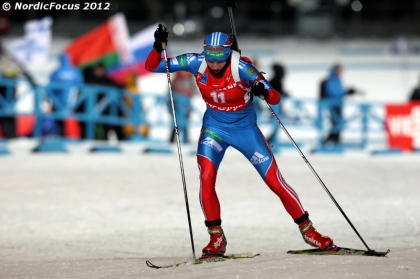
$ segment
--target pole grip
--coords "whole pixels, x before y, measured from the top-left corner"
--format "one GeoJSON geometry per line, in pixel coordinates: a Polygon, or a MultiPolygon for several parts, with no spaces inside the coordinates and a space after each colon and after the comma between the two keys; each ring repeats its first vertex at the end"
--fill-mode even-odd
{"type": "Polygon", "coordinates": [[[162,45],[162,49],[165,50],[166,50],[167,46],[168,45],[164,42],[162,42],[161,45],[162,45]]]}

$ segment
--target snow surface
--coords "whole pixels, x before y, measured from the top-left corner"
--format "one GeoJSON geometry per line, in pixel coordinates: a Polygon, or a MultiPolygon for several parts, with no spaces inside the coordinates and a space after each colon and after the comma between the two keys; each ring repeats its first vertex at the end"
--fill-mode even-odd
{"type": "MultiPolygon", "coordinates": [[[[217,188],[222,207],[223,226],[228,240],[228,253],[258,252],[262,254],[256,258],[198,265],[186,265],[174,268],[155,270],[146,266],[146,260],[160,265],[192,260],[192,252],[180,169],[176,146],[172,145],[173,154],[142,153],[147,144],[125,143],[121,145],[123,153],[88,153],[93,142],[68,144],[68,154],[30,153],[36,143],[29,140],[15,140],[7,144],[12,155],[0,156],[0,279],[29,278],[45,279],[112,278],[118,279],[129,278],[420,278],[420,266],[419,175],[420,153],[372,156],[365,152],[350,152],[338,155],[305,154],[307,158],[369,247],[377,251],[392,250],[386,258],[355,256],[308,256],[287,254],[287,250],[310,248],[302,239],[298,230],[278,199],[265,185],[250,163],[233,148],[228,150],[218,175],[217,188]]],[[[298,193],[315,226],[321,233],[331,236],[337,245],[361,249],[365,247],[296,151],[290,150],[275,155],[286,180],[298,193]]],[[[194,144],[182,146],[182,150],[196,256],[207,243],[208,238],[198,198],[199,183],[194,144]]]]}

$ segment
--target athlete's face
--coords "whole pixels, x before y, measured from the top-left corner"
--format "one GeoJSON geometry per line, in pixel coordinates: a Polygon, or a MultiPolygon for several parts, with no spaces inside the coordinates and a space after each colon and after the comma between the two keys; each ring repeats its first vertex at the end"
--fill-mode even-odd
{"type": "Polygon", "coordinates": [[[225,66],[227,62],[225,61],[220,62],[214,61],[207,61],[206,59],[207,66],[215,73],[219,73],[225,66]]]}

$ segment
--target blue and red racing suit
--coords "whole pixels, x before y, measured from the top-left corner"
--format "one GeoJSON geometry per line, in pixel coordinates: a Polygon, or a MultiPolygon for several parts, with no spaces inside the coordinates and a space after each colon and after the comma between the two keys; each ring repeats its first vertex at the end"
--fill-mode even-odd
{"type": "MultiPolygon", "coordinates": [[[[277,104],[280,100],[280,95],[258,71],[247,57],[240,57],[239,53],[233,52],[227,61],[227,65],[222,73],[215,74],[207,66],[203,54],[189,53],[181,55],[168,59],[169,72],[188,71],[195,76],[196,83],[207,106],[203,119],[201,134],[199,138],[197,153],[198,166],[200,173],[200,202],[207,223],[216,220],[221,220],[220,204],[215,189],[217,172],[220,164],[228,147],[232,146],[243,154],[255,168],[268,186],[280,199],[286,210],[294,220],[306,214],[297,194],[282,176],[270,147],[257,125],[257,120],[255,112],[250,102],[249,89],[249,81],[258,81],[263,83],[270,94],[265,100],[270,104],[277,104]]],[[[149,72],[166,73],[165,61],[161,58],[161,54],[153,49],[148,56],[145,67],[149,72]]]]}

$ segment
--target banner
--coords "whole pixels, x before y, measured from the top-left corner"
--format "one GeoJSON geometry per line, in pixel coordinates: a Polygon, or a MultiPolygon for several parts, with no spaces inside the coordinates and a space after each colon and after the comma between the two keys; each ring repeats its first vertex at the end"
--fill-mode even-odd
{"type": "Polygon", "coordinates": [[[52,23],[53,21],[51,17],[47,16],[39,20],[31,20],[26,22],[24,26],[24,37],[16,39],[4,44],[4,47],[11,56],[24,66],[44,66],[48,62],[52,36],[52,23]]]}
{"type": "Polygon", "coordinates": [[[386,129],[388,140],[388,148],[395,148],[407,151],[415,149],[420,149],[420,102],[412,102],[412,103],[397,105],[386,105],[386,129]]]}

